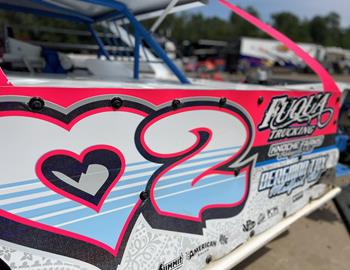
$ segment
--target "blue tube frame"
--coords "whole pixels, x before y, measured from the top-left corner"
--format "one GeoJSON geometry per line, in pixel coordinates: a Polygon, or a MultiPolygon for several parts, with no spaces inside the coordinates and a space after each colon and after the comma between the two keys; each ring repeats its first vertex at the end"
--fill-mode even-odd
{"type": "Polygon", "coordinates": [[[91,34],[95,40],[98,46],[99,46],[99,50],[101,54],[105,56],[108,59],[106,60],[110,60],[110,56],[103,43],[99,36],[97,34],[92,24],[88,24],[88,27],[91,34]]]}
{"type": "MultiPolygon", "coordinates": [[[[81,0],[79,1],[100,5],[115,9],[117,13],[121,13],[129,20],[132,25],[134,29],[145,41],[156,53],[164,62],[183,84],[189,84],[190,82],[186,77],[178,68],[172,61],[161,47],[145,29],[142,25],[129,10],[126,5],[120,3],[113,0],[81,0]]],[[[138,75],[133,74],[137,77],[138,75]]]]}
{"type": "Polygon", "coordinates": [[[139,34],[136,30],[135,32],[135,36],[134,55],[134,79],[139,79],[139,63],[140,49],[140,45],[141,39],[139,34]]]}
{"type": "Polygon", "coordinates": [[[30,0],[39,5],[56,10],[59,12],[45,11],[37,9],[18,6],[14,4],[0,4],[0,9],[10,10],[34,14],[42,16],[46,16],[78,22],[85,23],[88,27],[99,48],[101,53],[106,56],[107,60],[111,58],[102,41],[98,36],[96,32],[93,28],[92,24],[99,21],[112,19],[117,17],[123,18],[127,18],[133,27],[135,32],[134,63],[134,78],[139,79],[139,67],[140,45],[141,40],[144,40],[164,62],[179,80],[182,84],[189,84],[189,81],[168,56],[158,43],[155,41],[151,35],[142,25],[124,4],[113,0],[79,0],[79,1],[111,8],[116,12],[110,12],[93,18],[72,10],[69,10],[51,3],[46,2],[43,0],[30,0]]]}

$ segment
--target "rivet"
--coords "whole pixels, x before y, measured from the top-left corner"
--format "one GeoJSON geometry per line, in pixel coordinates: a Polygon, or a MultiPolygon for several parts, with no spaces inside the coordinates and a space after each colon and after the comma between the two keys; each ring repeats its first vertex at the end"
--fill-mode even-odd
{"type": "Polygon", "coordinates": [[[261,105],[263,103],[264,99],[263,95],[262,97],[261,95],[258,99],[257,103],[259,104],[257,105],[261,105]]]}
{"type": "Polygon", "coordinates": [[[255,235],[255,231],[253,230],[252,230],[249,235],[251,238],[255,235]]]}
{"type": "Polygon", "coordinates": [[[140,194],[140,199],[143,201],[147,200],[149,196],[148,192],[146,191],[142,191],[140,194]]]}
{"type": "Polygon", "coordinates": [[[28,103],[28,108],[29,106],[30,110],[35,111],[37,112],[42,110],[44,108],[45,104],[44,100],[38,97],[33,97],[33,99],[32,97],[28,103]]]}
{"type": "Polygon", "coordinates": [[[225,97],[221,97],[223,98],[220,98],[219,103],[220,106],[224,106],[227,102],[227,99],[225,97]]]}
{"type": "Polygon", "coordinates": [[[287,212],[285,210],[283,213],[283,218],[286,218],[287,216],[287,212]]]}
{"type": "Polygon", "coordinates": [[[181,105],[181,101],[177,99],[175,99],[172,101],[172,105],[173,109],[178,109],[181,105]]]}
{"type": "Polygon", "coordinates": [[[209,264],[212,260],[212,256],[210,255],[209,254],[206,258],[206,264],[209,264]]]}
{"type": "Polygon", "coordinates": [[[123,103],[123,100],[119,97],[115,97],[113,98],[112,98],[111,102],[111,106],[116,109],[120,109],[118,108],[122,107],[123,103]]]}

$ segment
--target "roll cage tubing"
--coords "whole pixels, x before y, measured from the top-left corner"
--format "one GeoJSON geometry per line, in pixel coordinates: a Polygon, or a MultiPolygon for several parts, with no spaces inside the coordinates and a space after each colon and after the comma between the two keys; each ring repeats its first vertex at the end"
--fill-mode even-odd
{"type": "MultiPolygon", "coordinates": [[[[139,52],[142,39],[146,42],[163,61],[178,79],[181,83],[186,84],[190,83],[186,77],[173,62],[159,44],[155,41],[151,35],[135,17],[129,9],[122,3],[112,0],[76,0],[82,2],[89,3],[106,7],[111,8],[116,11],[108,13],[106,20],[114,17],[110,14],[121,14],[121,18],[126,17],[133,27],[135,36],[134,56],[134,78],[139,79],[139,52]]],[[[46,16],[69,20],[77,22],[85,23],[99,47],[101,53],[108,59],[111,59],[101,40],[93,28],[93,24],[101,20],[101,15],[94,18],[84,15],[78,12],[67,9],[51,3],[46,2],[43,0],[27,0],[29,1],[46,8],[57,10],[59,12],[46,11],[29,7],[22,7],[15,4],[0,3],[0,7],[1,9],[18,11],[26,13],[30,13],[43,16],[46,16]]]]}
{"type": "MultiPolygon", "coordinates": [[[[233,12],[283,44],[292,51],[299,57],[318,75],[322,82],[324,91],[337,92],[341,92],[332,77],[320,63],[294,42],[286,36],[267,24],[260,20],[226,0],[217,0],[223,5],[228,8],[233,12]]],[[[120,14],[128,19],[133,27],[135,32],[135,44],[134,53],[138,58],[140,43],[142,38],[147,42],[149,46],[153,48],[156,53],[167,65],[182,83],[190,83],[185,76],[170,59],[164,51],[129,10],[126,5],[112,0],[77,0],[79,1],[108,7],[116,10],[117,14],[120,14]]],[[[76,21],[84,23],[88,25],[88,27],[100,48],[100,51],[109,59],[108,53],[104,48],[102,42],[95,32],[92,26],[94,22],[100,21],[102,17],[107,20],[115,18],[115,12],[110,12],[105,15],[100,15],[95,18],[91,18],[82,14],[65,9],[54,4],[48,3],[42,0],[30,0],[33,2],[48,8],[57,8],[61,13],[48,12],[24,7],[20,7],[10,4],[0,4],[0,8],[10,10],[18,10],[22,12],[31,13],[47,16],[76,21]]],[[[139,70],[139,59],[135,59],[134,64],[134,78],[137,79],[139,70]]],[[[0,79],[1,85],[10,85],[6,77],[0,79]]],[[[0,77],[3,74],[1,70],[0,77]]]]}

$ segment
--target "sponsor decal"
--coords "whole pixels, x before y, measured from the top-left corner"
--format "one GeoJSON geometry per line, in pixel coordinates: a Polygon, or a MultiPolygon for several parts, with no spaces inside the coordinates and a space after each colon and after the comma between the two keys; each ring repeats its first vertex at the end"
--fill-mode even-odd
{"type": "Polygon", "coordinates": [[[259,225],[265,222],[266,221],[266,217],[265,213],[260,213],[258,217],[257,224],[259,225]]]}
{"type": "Polygon", "coordinates": [[[248,232],[254,229],[254,228],[256,224],[256,222],[251,220],[247,220],[245,224],[243,224],[243,230],[244,232],[248,232]]]}
{"type": "Polygon", "coordinates": [[[259,225],[263,223],[268,219],[272,218],[277,215],[279,214],[279,210],[277,206],[274,207],[269,209],[265,212],[259,214],[257,221],[257,225],[259,225]]]}
{"type": "Polygon", "coordinates": [[[228,237],[222,234],[221,234],[219,238],[219,241],[221,245],[226,245],[228,242],[228,237]]]}
{"type": "Polygon", "coordinates": [[[158,270],[173,270],[180,269],[183,265],[184,260],[183,259],[183,254],[180,255],[180,256],[176,258],[169,262],[160,264],[158,270]]]}
{"type": "Polygon", "coordinates": [[[190,260],[195,256],[199,256],[207,252],[211,247],[215,247],[217,245],[217,241],[208,241],[187,252],[186,253],[186,257],[189,261],[190,260]]]}
{"type": "Polygon", "coordinates": [[[316,129],[321,129],[327,126],[331,120],[334,112],[332,108],[327,107],[329,99],[331,95],[330,93],[319,93],[314,95],[297,98],[282,96],[272,98],[264,117],[258,128],[261,131],[268,129],[270,130],[269,141],[312,135],[316,129]]]}
{"type": "Polygon", "coordinates": [[[312,182],[318,180],[323,171],[326,169],[326,165],[328,157],[327,155],[321,156],[305,160],[285,166],[272,169],[273,170],[266,171],[261,174],[258,190],[259,191],[269,190],[269,198],[271,198],[285,193],[289,196],[293,190],[304,185],[305,181],[312,182]]]}
{"type": "Polygon", "coordinates": [[[312,152],[315,148],[321,146],[324,140],[324,136],[317,136],[319,137],[314,137],[301,140],[296,140],[279,143],[271,145],[269,149],[268,156],[271,157],[275,157],[279,159],[290,157],[304,153],[312,152]]]}
{"type": "Polygon", "coordinates": [[[272,208],[271,208],[267,210],[267,216],[269,219],[277,215],[278,215],[279,211],[278,207],[277,206],[272,208]]]}
{"type": "Polygon", "coordinates": [[[292,199],[293,203],[300,200],[302,197],[303,199],[304,193],[305,192],[301,191],[297,193],[298,194],[293,195],[292,199]]]}

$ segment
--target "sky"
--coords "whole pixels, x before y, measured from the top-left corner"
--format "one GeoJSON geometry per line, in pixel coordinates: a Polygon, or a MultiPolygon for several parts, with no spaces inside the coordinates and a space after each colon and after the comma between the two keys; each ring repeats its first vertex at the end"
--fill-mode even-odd
{"type": "MultiPolygon", "coordinates": [[[[350,0],[231,0],[232,3],[239,5],[242,7],[251,6],[255,7],[264,21],[269,21],[270,14],[283,11],[289,11],[295,13],[301,18],[310,18],[316,15],[323,15],[328,14],[331,10],[336,12],[342,17],[341,23],[344,28],[350,26],[350,0]]],[[[228,9],[224,7],[216,0],[209,0],[209,5],[204,7],[194,9],[190,12],[200,12],[207,16],[217,16],[223,18],[228,18],[230,13],[228,9]]]]}

